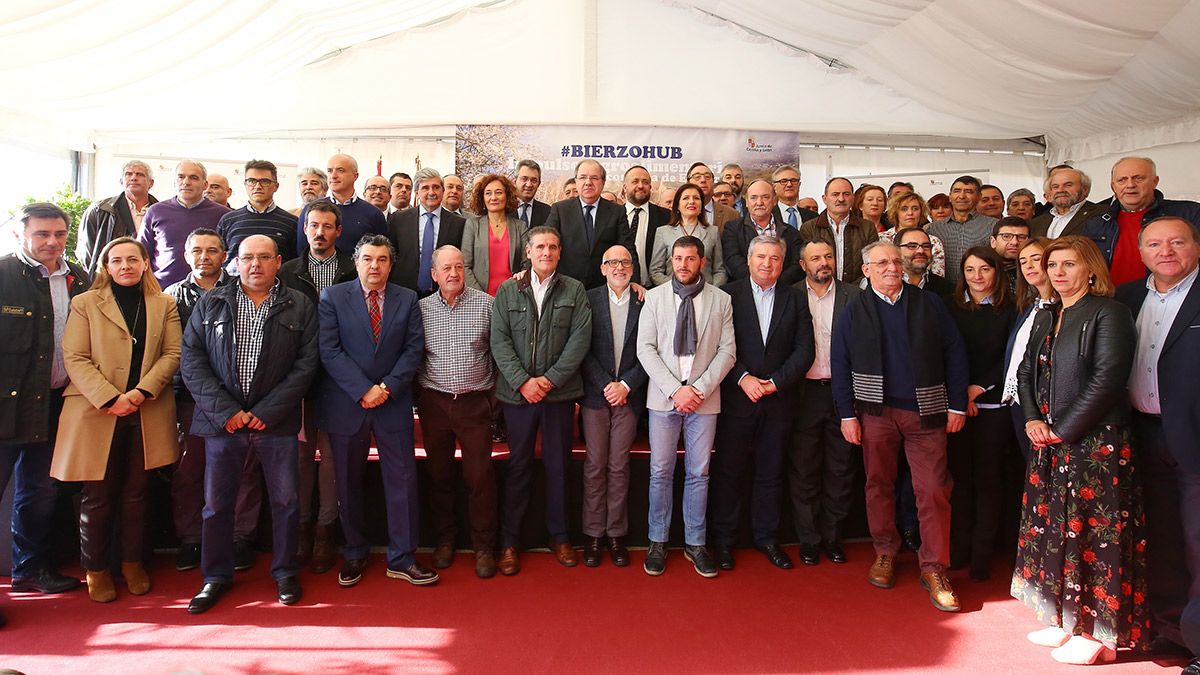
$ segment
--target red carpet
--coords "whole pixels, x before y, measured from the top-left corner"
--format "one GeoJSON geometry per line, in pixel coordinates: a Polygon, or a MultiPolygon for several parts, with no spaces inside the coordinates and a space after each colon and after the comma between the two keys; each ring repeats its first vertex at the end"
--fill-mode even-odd
{"type": "MultiPolygon", "coordinates": [[[[200,583],[198,572],[175,573],[170,556],[160,556],[151,570],[155,590],[140,598],[121,592],[115,604],[90,603],[83,591],[61,596],[10,595],[2,604],[10,625],[0,631],[0,665],[33,675],[79,673],[345,673],[537,673],[555,670],[589,673],[665,672],[775,673],[828,672],[1080,673],[1080,669],[1053,663],[1046,649],[1027,644],[1023,634],[1034,627],[1031,614],[1008,596],[1005,570],[985,585],[952,575],[965,609],[957,616],[936,611],[919,585],[914,557],[901,557],[897,588],[879,591],[864,580],[872,554],[865,543],[849,546],[850,563],[777,571],[756,551],[739,551],[738,569],[710,581],[695,574],[679,550],[671,550],[666,575],[651,579],[640,570],[643,552],[635,552],[632,567],[562,568],[546,553],[525,554],[520,575],[481,580],[473,576],[473,557],[463,553],[437,586],[421,588],[385,578],[382,558],[374,555],[363,582],[353,589],[339,588],[334,571],[321,576],[302,574],[305,598],[294,608],[277,605],[264,554],[252,570],[238,575],[235,587],[209,614],[193,617],[183,610],[200,583]]],[[[1124,654],[1103,673],[1177,673],[1182,659],[1155,661],[1124,654]]]]}

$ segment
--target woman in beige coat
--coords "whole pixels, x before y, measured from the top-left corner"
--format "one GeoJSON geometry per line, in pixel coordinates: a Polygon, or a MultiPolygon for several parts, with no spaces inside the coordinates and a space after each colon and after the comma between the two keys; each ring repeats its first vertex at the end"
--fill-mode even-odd
{"type": "Polygon", "coordinates": [[[164,294],[149,268],[147,249],[133,239],[124,237],[113,240],[102,250],[91,290],[74,298],[62,342],[64,362],[69,375],[50,474],[60,481],[83,481],[80,523],[81,555],[91,599],[101,602],[110,602],[117,596],[109,569],[115,514],[120,513],[122,572],[131,594],[146,594],[151,586],[142,562],[144,528],[144,496],[148,470],[174,463],[178,450],[175,405],[170,383],[180,361],[181,328],[174,299],[164,294]]]}

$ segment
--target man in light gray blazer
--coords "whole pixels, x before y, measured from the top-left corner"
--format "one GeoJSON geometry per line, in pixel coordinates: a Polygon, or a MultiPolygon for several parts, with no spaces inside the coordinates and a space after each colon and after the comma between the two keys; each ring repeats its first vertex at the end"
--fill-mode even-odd
{"type": "Polygon", "coordinates": [[[685,555],[701,576],[717,577],[717,568],[705,546],[709,462],[720,408],[720,383],[735,363],[735,341],[730,296],[703,280],[705,246],[697,237],[683,236],[672,244],[671,262],[674,274],[670,282],[647,291],[638,324],[637,356],[650,379],[647,394],[651,455],[651,471],[649,495],[649,547],[643,569],[651,576],[661,575],[665,568],[666,549],[673,507],[673,479],[680,433],[684,434],[685,483],[683,497],[683,513],[685,528],[685,555]]]}

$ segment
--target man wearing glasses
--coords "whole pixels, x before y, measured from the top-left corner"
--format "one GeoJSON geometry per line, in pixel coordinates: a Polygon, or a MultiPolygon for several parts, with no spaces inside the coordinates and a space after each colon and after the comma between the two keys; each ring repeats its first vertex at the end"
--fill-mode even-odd
{"type": "MultiPolygon", "coordinates": [[[[895,242],[901,253],[905,282],[935,294],[941,297],[947,296],[954,291],[954,284],[941,276],[928,270],[932,261],[932,245],[929,235],[920,228],[911,228],[900,231],[895,238],[895,242]]],[[[862,287],[866,287],[867,280],[865,279],[862,287]]]]}
{"type": "Polygon", "coordinates": [[[862,250],[862,271],[868,280],[868,289],[848,304],[832,335],[831,356],[832,392],[846,442],[863,445],[868,523],[877,557],[868,574],[869,583],[883,589],[895,585],[895,558],[902,542],[895,523],[895,487],[899,451],[903,449],[910,465],[917,502],[922,544],[918,553],[922,583],[935,607],[941,611],[958,612],[960,604],[944,573],[949,561],[949,539],[951,482],[947,468],[946,435],[962,430],[967,402],[968,360],[962,340],[943,302],[931,294],[911,290],[905,285],[900,249],[885,241],[874,241],[862,250]]]}
{"type": "Polygon", "coordinates": [[[820,214],[815,210],[806,208],[799,203],[799,190],[801,183],[800,171],[792,165],[778,167],[773,173],[771,179],[778,203],[774,214],[776,222],[783,223],[798,230],[803,222],[815,218],[820,214]]]}
{"type": "Polygon", "coordinates": [[[381,176],[373,176],[368,178],[364,186],[363,192],[365,200],[386,215],[390,201],[390,186],[387,180],[381,176]]]}
{"type": "Polygon", "coordinates": [[[1004,268],[1011,290],[1015,292],[1017,276],[1019,272],[1018,259],[1020,250],[1030,236],[1030,225],[1024,218],[1009,216],[999,219],[993,228],[990,245],[1002,258],[1004,262],[1004,268]]]}
{"type": "Polygon", "coordinates": [[[229,255],[225,265],[226,272],[231,275],[237,275],[236,253],[242,241],[255,234],[265,235],[275,241],[284,262],[296,258],[295,217],[275,204],[273,198],[279,187],[276,165],[269,161],[261,160],[249,160],[244,167],[244,184],[248,201],[245,207],[225,213],[220,219],[216,228],[229,255]]]}
{"type": "Polygon", "coordinates": [[[708,166],[701,162],[696,162],[689,168],[687,176],[688,181],[698,186],[702,192],[705,203],[705,217],[708,224],[717,227],[719,235],[721,233],[726,222],[740,220],[741,216],[736,210],[729,206],[714,201],[714,174],[708,166]]]}

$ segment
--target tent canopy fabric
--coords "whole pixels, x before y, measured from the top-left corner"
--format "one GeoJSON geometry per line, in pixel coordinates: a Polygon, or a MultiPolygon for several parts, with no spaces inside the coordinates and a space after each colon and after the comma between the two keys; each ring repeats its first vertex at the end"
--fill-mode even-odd
{"type": "Polygon", "coordinates": [[[1136,3],[1107,0],[851,0],[738,0],[353,0],[333,5],[315,0],[246,0],[219,2],[100,0],[32,0],[0,7],[0,87],[9,94],[0,103],[0,136],[86,150],[119,143],[191,139],[387,131],[457,123],[652,125],[794,130],[813,134],[1017,139],[1045,137],[1050,163],[1200,139],[1200,0],[1158,0],[1136,3]]]}

